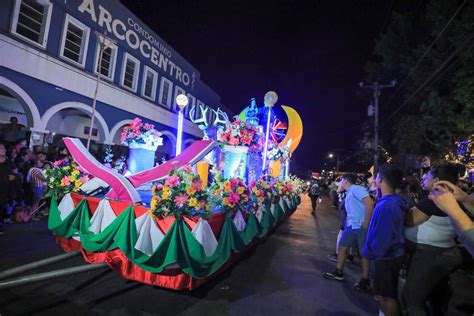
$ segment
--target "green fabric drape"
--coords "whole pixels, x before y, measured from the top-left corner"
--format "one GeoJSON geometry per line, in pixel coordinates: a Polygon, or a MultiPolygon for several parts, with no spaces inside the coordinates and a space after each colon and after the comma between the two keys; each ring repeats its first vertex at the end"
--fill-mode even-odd
{"type": "Polygon", "coordinates": [[[85,250],[93,252],[104,252],[119,248],[131,262],[145,270],[154,273],[158,273],[164,270],[168,265],[177,263],[184,273],[196,278],[204,278],[214,273],[229,259],[233,252],[238,252],[248,245],[256,237],[264,237],[272,226],[284,217],[293,208],[283,203],[286,213],[279,204],[275,204],[275,214],[271,214],[270,205],[264,208],[261,222],[259,222],[254,214],[250,213],[244,230],[239,232],[236,228],[231,217],[226,215],[215,252],[211,256],[206,256],[203,246],[198,242],[182,219],[177,219],[173,224],[153,253],[149,256],[142,253],[134,247],[138,239],[138,234],[135,224],[135,217],[133,205],[127,208],[107,227],[97,235],[90,231],[90,212],[86,199],[82,199],[79,203],[63,221],[61,219],[57,201],[53,198],[47,227],[57,235],[68,239],[78,234],[82,245],[85,250]]]}

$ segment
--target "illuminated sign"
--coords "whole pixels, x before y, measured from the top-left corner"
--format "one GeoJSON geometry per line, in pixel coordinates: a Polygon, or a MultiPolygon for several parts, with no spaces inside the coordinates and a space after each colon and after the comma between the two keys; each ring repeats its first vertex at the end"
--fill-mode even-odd
{"type": "Polygon", "coordinates": [[[173,55],[171,51],[161,41],[138,22],[131,17],[127,17],[126,22],[113,16],[109,10],[100,5],[96,8],[94,4],[94,0],[84,0],[77,8],[80,13],[87,14],[94,23],[112,33],[118,40],[126,42],[129,48],[133,50],[138,50],[143,57],[149,60],[172,78],[187,86],[191,85],[193,90],[194,83],[196,76],[195,72],[190,74],[177,65],[172,61],[173,55]]]}

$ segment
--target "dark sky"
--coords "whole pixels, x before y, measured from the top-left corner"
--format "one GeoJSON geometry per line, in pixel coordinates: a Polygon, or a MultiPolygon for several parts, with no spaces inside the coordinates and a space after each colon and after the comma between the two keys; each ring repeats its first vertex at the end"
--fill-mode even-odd
{"type": "MultiPolygon", "coordinates": [[[[273,90],[279,94],[279,103],[294,107],[302,116],[304,127],[303,139],[294,156],[299,167],[316,170],[322,168],[329,151],[354,147],[360,132],[358,126],[366,115],[366,108],[370,100],[357,97],[358,83],[364,78],[364,65],[370,55],[376,38],[386,22],[392,4],[392,0],[335,1],[299,0],[211,1],[181,1],[121,0],[127,7],[200,71],[202,80],[221,96],[222,103],[238,113],[247,105],[252,96],[261,102],[266,91],[273,90]]],[[[350,161],[340,169],[351,169],[350,161]]]]}

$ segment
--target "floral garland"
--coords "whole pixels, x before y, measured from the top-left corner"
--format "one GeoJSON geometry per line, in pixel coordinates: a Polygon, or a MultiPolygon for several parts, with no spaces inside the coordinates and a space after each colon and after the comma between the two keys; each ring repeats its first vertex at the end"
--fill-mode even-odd
{"type": "Polygon", "coordinates": [[[261,150],[264,145],[264,138],[262,133],[256,125],[244,122],[237,118],[234,118],[234,122],[230,123],[227,123],[223,130],[218,130],[217,135],[217,139],[221,147],[225,145],[236,146],[246,146],[250,148],[250,150],[261,150]]]}
{"type": "Polygon", "coordinates": [[[243,180],[238,178],[232,178],[225,180],[222,176],[218,176],[213,183],[210,188],[211,201],[215,205],[222,205],[222,211],[227,213],[237,211],[235,210],[247,211],[251,199],[250,192],[248,188],[245,184],[243,180]]]}
{"type": "Polygon", "coordinates": [[[287,146],[279,146],[274,144],[270,144],[269,146],[269,150],[267,152],[267,158],[270,160],[275,161],[280,160],[278,161],[283,162],[291,158],[291,151],[289,147],[287,146]]]}
{"type": "Polygon", "coordinates": [[[185,215],[190,216],[198,215],[207,218],[210,214],[211,206],[209,203],[209,196],[198,174],[194,174],[190,165],[180,169],[171,171],[169,177],[165,180],[164,184],[158,184],[152,188],[153,196],[150,205],[150,209],[152,216],[156,217],[167,216],[174,216],[179,218],[185,215]]]}
{"type": "Polygon", "coordinates": [[[47,182],[49,190],[45,195],[47,197],[55,197],[60,200],[65,194],[72,192],[78,192],[80,188],[83,184],[89,180],[87,172],[80,167],[74,163],[70,163],[66,160],[60,160],[53,163],[53,168],[46,170],[45,175],[47,182]]]}
{"type": "Polygon", "coordinates": [[[121,136],[121,140],[122,144],[130,145],[134,143],[137,144],[144,144],[148,146],[158,146],[162,145],[162,140],[160,132],[156,131],[153,124],[145,123],[139,118],[137,117],[127,126],[122,129],[121,136]]]}
{"type": "Polygon", "coordinates": [[[251,191],[252,197],[252,201],[258,205],[261,206],[265,204],[270,204],[272,200],[273,193],[272,190],[272,186],[267,182],[262,179],[260,179],[256,181],[252,181],[249,185],[249,187],[251,191]]]}
{"type": "Polygon", "coordinates": [[[285,185],[287,185],[287,188],[291,188],[293,189],[289,191],[295,195],[299,195],[306,191],[306,183],[301,179],[294,175],[293,175],[284,181],[285,185]]]}

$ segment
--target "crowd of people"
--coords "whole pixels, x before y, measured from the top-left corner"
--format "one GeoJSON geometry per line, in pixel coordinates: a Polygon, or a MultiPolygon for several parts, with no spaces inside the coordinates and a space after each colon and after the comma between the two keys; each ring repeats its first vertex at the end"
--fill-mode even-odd
{"type": "MultiPolygon", "coordinates": [[[[350,173],[326,183],[313,183],[307,191],[312,200],[320,196],[319,191],[311,188],[327,186],[332,204],[340,211],[341,225],[336,244],[336,254],[327,255],[329,259],[337,262],[335,270],[324,274],[325,279],[340,281],[344,280],[344,266],[347,261],[354,261],[354,257],[361,257],[361,279],[353,286],[356,290],[374,295],[380,306],[381,314],[390,315],[442,315],[446,313],[452,290],[450,275],[462,266],[463,260],[472,262],[474,255],[474,195],[471,182],[460,179],[460,175],[464,175],[466,170],[462,165],[446,163],[424,169],[421,179],[414,175],[405,177],[401,169],[394,165],[382,165],[374,178],[370,175],[360,176],[350,173]]],[[[317,204],[313,204],[313,210],[317,209],[317,204]]]]}

